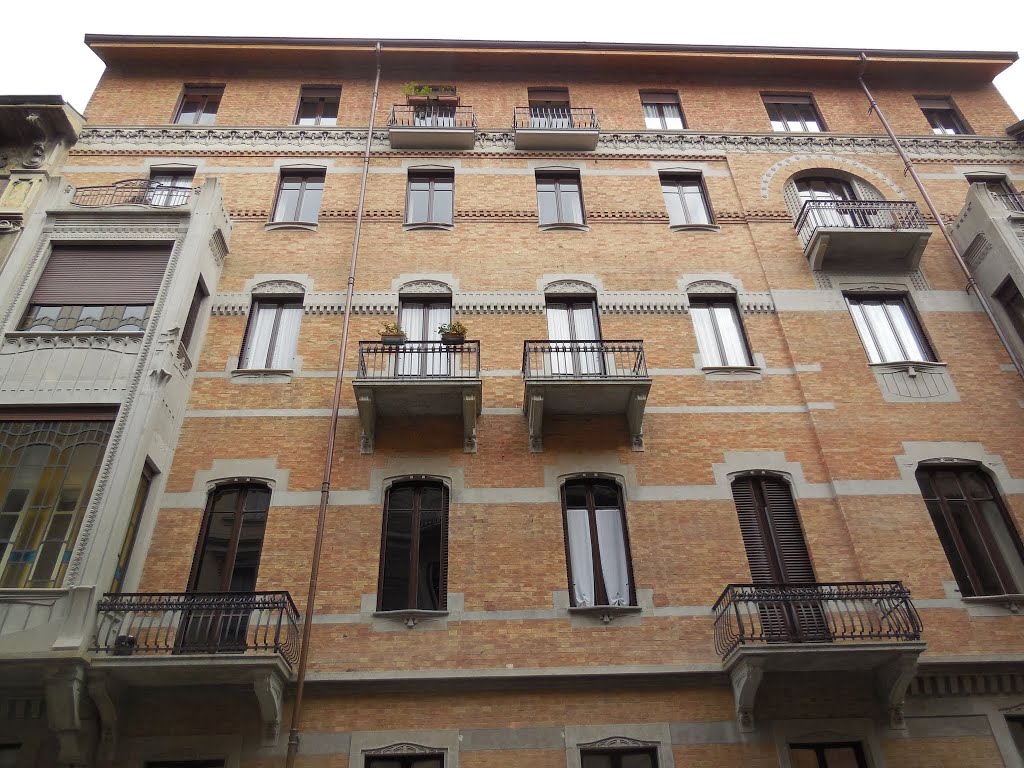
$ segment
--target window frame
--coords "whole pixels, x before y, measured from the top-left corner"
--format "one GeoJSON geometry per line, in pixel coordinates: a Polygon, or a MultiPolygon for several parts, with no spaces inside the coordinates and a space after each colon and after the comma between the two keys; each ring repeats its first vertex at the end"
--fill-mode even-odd
{"type": "Polygon", "coordinates": [[[199,319],[204,303],[209,296],[209,292],[201,274],[197,280],[191,303],[183,325],[180,337],[180,344],[189,354],[194,350],[195,332],[199,323],[199,319]]]}
{"type": "Polygon", "coordinates": [[[275,225],[302,224],[310,225],[318,223],[323,197],[326,187],[326,169],[298,169],[282,168],[279,176],[270,223],[275,225]],[[283,186],[288,180],[300,179],[299,193],[295,201],[294,215],[297,216],[301,214],[306,195],[309,190],[307,186],[310,181],[319,181],[322,186],[319,190],[320,198],[317,208],[316,217],[311,220],[307,220],[296,218],[279,218],[279,211],[282,205],[283,186]]]}
{"type": "Polygon", "coordinates": [[[448,564],[450,509],[450,489],[447,483],[440,479],[425,477],[398,480],[386,488],[383,508],[376,606],[376,612],[387,615],[392,615],[411,611],[448,613],[448,564]],[[388,521],[391,510],[391,495],[394,490],[413,488],[413,508],[410,515],[410,529],[412,533],[409,546],[409,576],[406,594],[406,605],[402,608],[384,608],[385,567],[387,556],[388,532],[388,521]],[[438,609],[423,609],[416,606],[419,582],[418,577],[421,507],[422,491],[428,488],[440,489],[441,495],[440,569],[438,576],[438,609]],[[417,573],[417,579],[410,578],[413,573],[417,573]]]}
{"type": "Polygon", "coordinates": [[[587,226],[587,220],[582,181],[582,175],[579,170],[538,171],[535,174],[535,183],[537,195],[538,213],[538,222],[540,227],[574,227],[578,228],[587,226]],[[576,184],[580,213],[580,222],[566,220],[562,207],[562,184],[571,181],[576,184]],[[538,186],[542,180],[554,183],[555,188],[554,192],[555,208],[558,221],[543,221],[540,200],[541,191],[538,186]]]}
{"type": "Polygon", "coordinates": [[[809,93],[770,93],[761,93],[762,102],[772,127],[772,132],[793,133],[823,133],[829,130],[813,95],[809,93]],[[772,104],[786,104],[801,107],[807,107],[808,111],[812,113],[818,126],[817,132],[807,129],[808,118],[803,114],[799,115],[800,128],[796,129],[792,128],[788,119],[776,108],[777,117],[773,116],[772,104]],[[784,123],[785,128],[780,130],[773,127],[776,122],[784,123]]]}
{"type": "Polygon", "coordinates": [[[636,591],[631,543],[625,506],[625,495],[621,483],[613,478],[599,477],[568,477],[560,485],[560,499],[562,511],[564,545],[570,607],[600,610],[634,608],[639,606],[636,591]],[[620,523],[622,529],[629,588],[629,603],[625,605],[612,605],[609,601],[601,563],[596,514],[593,492],[593,486],[599,484],[613,486],[617,492],[620,523]],[[576,598],[570,544],[566,487],[571,484],[583,484],[586,488],[587,510],[591,549],[590,561],[594,583],[594,604],[589,606],[578,606],[576,598]]]}
{"type": "Polygon", "coordinates": [[[439,760],[440,764],[440,768],[445,768],[446,756],[444,752],[431,753],[396,754],[376,755],[365,755],[363,763],[364,768],[371,768],[374,761],[391,762],[399,762],[399,768],[411,768],[417,761],[432,760],[439,760]]]}
{"type": "MultiPolygon", "coordinates": [[[[854,326],[870,365],[928,363],[940,363],[939,356],[918,315],[908,293],[843,293],[854,326]],[[901,359],[887,359],[872,360],[872,355],[853,309],[854,304],[860,305],[864,302],[874,302],[876,301],[886,304],[894,304],[898,302],[902,307],[909,327],[927,359],[913,359],[905,356],[901,359]]],[[[876,333],[866,315],[862,311],[865,321],[865,325],[871,332],[871,342],[882,358],[882,349],[878,342],[876,333]]],[[[904,345],[886,312],[890,325],[890,329],[905,354],[904,345]]]]}
{"type": "Polygon", "coordinates": [[[853,755],[858,768],[869,768],[867,751],[861,741],[838,741],[836,742],[796,742],[787,744],[788,757],[792,758],[792,750],[813,751],[818,764],[818,768],[829,768],[825,754],[825,750],[848,748],[853,750],[853,755]]]}
{"type": "Polygon", "coordinates": [[[951,96],[915,96],[915,102],[929,125],[933,135],[974,135],[974,132],[951,96]],[[942,119],[947,118],[948,123],[942,119]]]}
{"type": "Polygon", "coordinates": [[[294,294],[285,295],[271,294],[258,294],[253,296],[242,344],[239,354],[238,363],[239,370],[292,370],[294,366],[294,358],[297,353],[297,346],[301,331],[301,322],[295,338],[295,350],[292,355],[292,365],[284,369],[270,367],[277,347],[281,321],[282,311],[287,308],[297,308],[302,309],[304,315],[304,295],[294,294]],[[255,367],[245,364],[248,348],[251,343],[261,305],[276,305],[274,322],[272,328],[265,361],[266,365],[259,367],[255,367]]]}
{"type": "Polygon", "coordinates": [[[703,173],[692,173],[664,171],[658,174],[662,195],[669,218],[669,226],[673,228],[716,226],[716,221],[703,173]],[[665,186],[674,184],[683,214],[688,217],[688,210],[685,204],[686,196],[683,191],[683,182],[695,183],[703,205],[706,221],[700,222],[687,221],[673,222],[670,208],[665,201],[666,195],[665,186]]]}
{"type": "Polygon", "coordinates": [[[320,85],[301,85],[293,124],[301,126],[337,126],[338,117],[340,113],[340,101],[342,90],[342,86],[320,85]],[[315,102],[317,107],[313,123],[301,123],[303,105],[315,102]],[[324,104],[334,101],[335,113],[332,118],[326,118],[334,122],[323,122],[324,104]]]}
{"type": "Polygon", "coordinates": [[[993,294],[1000,306],[1007,316],[1011,325],[1015,331],[1021,344],[1024,344],[1024,294],[1017,285],[1012,276],[1008,276],[993,294]],[[1020,303],[1020,311],[1016,311],[1013,306],[1015,301],[1020,303]]]}
{"type": "Polygon", "coordinates": [[[455,176],[454,169],[410,169],[407,174],[405,219],[404,225],[414,227],[431,227],[444,228],[453,227],[454,223],[455,199],[455,176]],[[448,220],[435,220],[435,186],[439,181],[451,183],[451,208],[448,220]],[[426,181],[428,185],[427,193],[427,220],[411,220],[412,211],[413,185],[414,181],[421,182],[426,181]]]}
{"type": "Polygon", "coordinates": [[[238,492],[229,544],[222,564],[221,583],[222,587],[219,591],[231,591],[231,581],[237,562],[238,551],[248,496],[252,491],[265,491],[267,495],[267,508],[262,512],[266,517],[255,564],[257,575],[263,551],[266,546],[266,529],[273,500],[273,487],[265,481],[246,479],[219,482],[207,492],[202,521],[195,548],[187,584],[187,593],[198,592],[203,568],[204,557],[209,543],[209,527],[214,514],[214,505],[218,494],[224,491],[233,489],[238,492]]]}
{"type": "Polygon", "coordinates": [[[207,85],[190,85],[186,84],[183,88],[171,122],[177,125],[211,125],[215,123],[224,92],[224,86],[211,84],[207,85]],[[188,122],[182,120],[184,107],[188,104],[190,100],[201,100],[201,105],[192,121],[188,122]],[[207,111],[211,98],[215,99],[215,108],[212,113],[207,111]],[[212,118],[207,122],[203,118],[208,115],[212,118]]]}
{"type": "Polygon", "coordinates": [[[742,313],[736,296],[727,294],[713,295],[700,294],[697,298],[688,297],[688,311],[690,315],[703,367],[716,368],[736,368],[755,367],[751,345],[742,318],[742,313]],[[744,348],[745,362],[739,363],[729,362],[717,317],[714,312],[709,311],[709,315],[716,342],[721,363],[714,363],[710,361],[701,345],[696,323],[693,319],[693,310],[706,308],[710,310],[717,306],[727,306],[730,310],[737,327],[744,348]]]}
{"type": "Polygon", "coordinates": [[[180,203],[174,190],[191,190],[194,184],[196,172],[196,167],[186,168],[163,169],[151,166],[149,178],[150,186],[146,191],[145,200],[147,204],[166,207],[172,207],[184,204],[188,199],[187,195],[180,203]],[[162,177],[170,181],[157,181],[162,177]],[[153,184],[160,184],[160,188],[154,188],[153,184]]]}
{"type": "MultiPolygon", "coordinates": [[[[1011,538],[1010,544],[1024,565],[1024,542],[999,489],[991,475],[976,462],[961,462],[951,464],[921,463],[914,472],[920,488],[924,475],[936,493],[934,499],[928,498],[921,486],[921,494],[945,554],[963,597],[987,597],[998,596],[985,591],[972,556],[964,542],[948,504],[949,500],[938,491],[937,476],[943,472],[950,472],[958,476],[974,473],[984,484],[1011,538]],[[936,503],[945,527],[945,538],[939,529],[935,514],[930,506],[931,501],[936,503]],[[954,563],[950,556],[950,544],[960,563],[954,563]],[[961,583],[961,572],[967,583],[961,583]]],[[[992,569],[1004,590],[1003,594],[1024,594],[1024,583],[1016,584],[1010,567],[990,525],[978,506],[978,501],[965,491],[963,499],[953,499],[965,504],[983,544],[992,569]],[[1016,586],[1014,590],[1006,592],[1006,586],[1016,586]]]]}
{"type": "Polygon", "coordinates": [[[644,117],[646,130],[666,131],[687,130],[688,126],[678,93],[674,91],[641,90],[639,94],[644,117]],[[674,106],[678,112],[678,118],[681,124],[681,128],[670,128],[667,123],[668,119],[664,113],[663,105],[674,106]],[[657,118],[661,124],[658,128],[650,126],[646,121],[656,119],[646,114],[646,107],[655,107],[658,113],[657,118]],[[647,99],[653,97],[661,99],[648,101],[647,99]],[[674,97],[674,101],[668,100],[669,96],[674,97]]]}
{"type": "Polygon", "coordinates": [[[146,509],[155,479],[159,472],[147,455],[144,463],[137,488],[133,498],[132,511],[115,567],[108,593],[120,593],[124,584],[130,564],[141,521],[146,509]]]}
{"type": "Polygon", "coordinates": [[[650,757],[651,763],[651,768],[659,768],[659,748],[655,746],[645,747],[601,748],[579,748],[580,767],[584,765],[586,757],[591,756],[609,757],[611,761],[611,768],[622,768],[622,758],[635,755],[646,755],[650,757]]]}

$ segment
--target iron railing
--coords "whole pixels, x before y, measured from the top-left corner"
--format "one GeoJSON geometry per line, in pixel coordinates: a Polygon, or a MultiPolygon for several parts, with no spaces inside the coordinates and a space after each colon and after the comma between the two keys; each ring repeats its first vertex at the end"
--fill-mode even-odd
{"type": "Polygon", "coordinates": [[[384,344],[379,342],[360,342],[356,379],[411,379],[480,378],[479,341],[467,341],[450,345],[439,341],[407,341],[399,345],[384,344]]]}
{"type": "Polygon", "coordinates": [[[85,207],[97,207],[132,204],[159,207],[175,207],[188,204],[193,187],[179,187],[146,179],[128,179],[104,186],[83,187],[76,189],[72,201],[73,205],[85,207]]]}
{"type": "Polygon", "coordinates": [[[473,129],[477,127],[474,109],[470,106],[461,106],[441,104],[435,105],[394,105],[389,118],[388,127],[410,128],[473,129]]]}
{"type": "Polygon", "coordinates": [[[549,341],[529,340],[524,342],[522,370],[524,378],[600,378],[647,378],[647,372],[643,342],[639,340],[597,340],[591,341],[559,340],[549,341]]]}
{"type": "Polygon", "coordinates": [[[796,221],[795,227],[804,246],[808,244],[817,230],[821,228],[851,228],[877,230],[926,229],[927,225],[916,203],[909,201],[819,201],[806,201],[796,221]]]}
{"type": "Polygon", "coordinates": [[[516,107],[514,113],[514,128],[519,129],[526,129],[533,128],[557,130],[599,130],[595,109],[591,108],[560,106],[531,106],[529,107],[516,107]]]}
{"type": "Polygon", "coordinates": [[[994,195],[997,201],[1001,203],[1008,210],[1020,213],[1024,213],[1024,193],[1013,193],[1011,194],[1002,194],[994,195]]]}
{"type": "Polygon", "coordinates": [[[141,655],[227,653],[279,654],[291,666],[296,663],[299,644],[299,614],[288,592],[206,593],[108,593],[98,601],[98,624],[93,650],[118,656],[141,655]]]}
{"type": "Polygon", "coordinates": [[[823,643],[869,641],[908,641],[921,639],[922,623],[907,588],[900,581],[752,585],[748,584],[729,584],[714,606],[716,651],[725,658],[738,646],[754,643],[823,643]]]}

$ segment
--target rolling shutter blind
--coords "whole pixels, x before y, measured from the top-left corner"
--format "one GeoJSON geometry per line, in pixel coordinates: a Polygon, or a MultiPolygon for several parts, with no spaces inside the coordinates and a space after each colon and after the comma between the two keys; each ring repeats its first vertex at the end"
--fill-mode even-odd
{"type": "Polygon", "coordinates": [[[679,106],[679,99],[677,94],[673,92],[641,92],[641,102],[644,104],[669,104],[679,106]]]}
{"type": "Polygon", "coordinates": [[[166,268],[172,246],[169,242],[126,247],[100,246],[55,246],[32,296],[31,303],[38,305],[145,305],[154,303],[166,268]]]}

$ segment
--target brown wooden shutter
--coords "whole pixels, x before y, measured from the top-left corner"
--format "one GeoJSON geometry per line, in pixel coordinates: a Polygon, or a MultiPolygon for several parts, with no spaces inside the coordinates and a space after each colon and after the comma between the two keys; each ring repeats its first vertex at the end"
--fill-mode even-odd
{"type": "Polygon", "coordinates": [[[760,524],[758,511],[754,493],[754,477],[739,477],[732,484],[732,491],[737,510],[741,532],[753,583],[758,584],[776,583],[776,578],[768,553],[769,542],[765,540],[765,534],[760,524]]]}
{"type": "Polygon", "coordinates": [[[81,246],[55,245],[30,302],[37,305],[147,305],[155,302],[172,248],[171,242],[139,245],[119,246],[81,246]]]}
{"type": "Polygon", "coordinates": [[[449,544],[449,492],[447,486],[442,483],[441,558],[441,569],[439,589],[439,610],[447,611],[449,544]]]}
{"type": "Polygon", "coordinates": [[[788,483],[781,479],[772,477],[762,477],[760,481],[768,507],[767,514],[772,530],[772,536],[782,570],[783,582],[788,583],[814,583],[816,580],[797,511],[788,483]]]}

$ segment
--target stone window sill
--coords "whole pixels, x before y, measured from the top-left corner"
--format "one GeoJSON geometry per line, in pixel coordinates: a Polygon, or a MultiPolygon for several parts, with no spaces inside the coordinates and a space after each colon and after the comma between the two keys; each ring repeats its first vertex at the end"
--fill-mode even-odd
{"type": "Polygon", "coordinates": [[[687,232],[692,231],[715,232],[721,232],[721,226],[714,224],[676,224],[674,225],[670,225],[670,230],[674,232],[687,232]]]}
{"type": "Polygon", "coordinates": [[[380,611],[375,611],[372,616],[376,619],[389,619],[401,622],[411,629],[417,625],[420,621],[434,619],[443,619],[449,617],[449,611],[443,610],[403,609],[404,610],[380,611]]]}
{"type": "Polygon", "coordinates": [[[548,224],[540,224],[539,227],[540,231],[557,231],[561,230],[576,231],[581,231],[586,232],[591,230],[587,224],[567,223],[550,223],[548,224]]]}
{"type": "Polygon", "coordinates": [[[281,221],[279,222],[269,222],[264,226],[265,231],[286,230],[293,230],[318,231],[318,222],[289,222],[281,221]]]}
{"type": "Polygon", "coordinates": [[[454,227],[454,224],[435,222],[408,222],[403,225],[403,230],[407,231],[426,230],[431,230],[452,231],[454,227]]]}
{"type": "Polygon", "coordinates": [[[637,614],[642,611],[641,606],[635,605],[627,606],[574,606],[568,608],[569,614],[574,615],[588,616],[598,618],[606,624],[610,623],[614,618],[621,616],[637,614]]]}
{"type": "Polygon", "coordinates": [[[961,600],[968,605],[991,605],[1004,607],[1014,614],[1019,613],[1024,604],[1024,594],[1006,594],[1002,595],[990,595],[967,597],[961,597],[961,600]]]}

